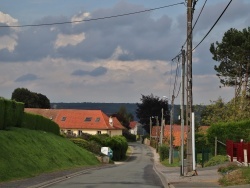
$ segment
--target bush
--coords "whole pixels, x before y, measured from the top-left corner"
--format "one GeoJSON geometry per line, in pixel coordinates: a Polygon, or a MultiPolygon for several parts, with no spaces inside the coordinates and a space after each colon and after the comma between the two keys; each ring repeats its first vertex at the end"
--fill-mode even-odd
{"type": "Polygon", "coordinates": [[[217,165],[222,164],[228,161],[228,157],[226,156],[218,155],[213,157],[209,160],[209,161],[204,164],[205,167],[213,166],[217,165]]]}
{"type": "Polygon", "coordinates": [[[221,174],[226,174],[230,172],[231,171],[238,169],[240,167],[235,163],[230,163],[224,166],[222,166],[218,168],[218,172],[223,173],[221,174]]]}
{"type": "Polygon", "coordinates": [[[118,161],[122,160],[126,158],[126,152],[128,148],[128,144],[126,138],[122,136],[112,136],[114,137],[109,137],[107,140],[106,144],[108,145],[106,146],[111,148],[113,152],[113,156],[112,160],[117,161],[118,161]]]}
{"type": "Polygon", "coordinates": [[[125,130],[123,131],[123,135],[127,140],[129,142],[136,142],[136,135],[131,134],[129,131],[125,130]]]}
{"type": "MultiPolygon", "coordinates": [[[[234,141],[235,142],[239,142],[241,138],[242,139],[247,142],[248,141],[250,141],[250,120],[244,120],[246,121],[235,122],[223,123],[219,123],[211,125],[207,131],[207,136],[209,144],[210,142],[211,148],[213,151],[214,149],[214,145],[215,137],[217,137],[217,139],[224,143],[229,139],[234,141]]],[[[220,144],[218,144],[217,152],[220,154],[226,154],[226,148],[220,144]]]]}
{"type": "Polygon", "coordinates": [[[70,140],[74,143],[80,147],[85,149],[97,155],[100,155],[101,153],[101,144],[100,146],[97,142],[93,141],[87,141],[81,138],[71,138],[70,140]]]}
{"type": "Polygon", "coordinates": [[[168,158],[169,156],[169,148],[165,145],[163,143],[163,145],[159,147],[159,149],[160,161],[162,161],[168,158]]]}
{"type": "Polygon", "coordinates": [[[109,135],[107,134],[97,134],[95,135],[91,135],[88,140],[90,141],[94,141],[100,145],[103,146],[107,145],[106,144],[107,138],[109,138],[109,135]]]}

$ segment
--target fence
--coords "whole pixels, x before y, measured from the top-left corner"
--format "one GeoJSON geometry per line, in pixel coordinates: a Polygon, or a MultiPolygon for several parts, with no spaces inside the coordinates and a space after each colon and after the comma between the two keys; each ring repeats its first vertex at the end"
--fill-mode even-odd
{"type": "Polygon", "coordinates": [[[237,162],[247,165],[245,166],[249,166],[250,162],[250,142],[248,143],[241,142],[237,143],[236,143],[231,140],[227,140],[226,144],[227,150],[227,154],[230,158],[230,161],[239,161],[237,162]]]}

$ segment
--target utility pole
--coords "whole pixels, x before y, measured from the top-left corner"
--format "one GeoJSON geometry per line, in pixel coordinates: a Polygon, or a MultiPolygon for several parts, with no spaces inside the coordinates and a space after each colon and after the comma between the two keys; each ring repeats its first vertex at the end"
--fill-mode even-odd
{"type": "Polygon", "coordinates": [[[164,121],[163,117],[164,119],[163,112],[164,111],[162,107],[162,112],[161,125],[160,139],[160,143],[161,147],[163,143],[164,129],[164,121]]]}
{"type": "Polygon", "coordinates": [[[150,116],[150,140],[151,142],[152,132],[152,120],[150,116]]]}
{"type": "Polygon", "coordinates": [[[193,6],[193,2],[197,0],[187,0],[187,68],[186,75],[187,73],[187,78],[186,82],[187,90],[186,94],[187,94],[186,114],[186,123],[188,127],[187,137],[187,173],[193,171],[193,161],[192,142],[192,110],[193,112],[192,105],[193,101],[192,90],[192,22],[193,6]]]}
{"type": "Polygon", "coordinates": [[[179,175],[183,176],[184,174],[184,96],[185,80],[185,50],[182,50],[182,67],[181,71],[182,76],[181,87],[181,172],[180,170],[181,174],[179,175]]]}
{"type": "Polygon", "coordinates": [[[175,97],[173,93],[171,103],[171,107],[170,122],[170,142],[169,157],[169,164],[172,164],[173,162],[173,127],[172,129],[173,123],[173,121],[174,117],[173,119],[174,107],[174,99],[175,97]]]}

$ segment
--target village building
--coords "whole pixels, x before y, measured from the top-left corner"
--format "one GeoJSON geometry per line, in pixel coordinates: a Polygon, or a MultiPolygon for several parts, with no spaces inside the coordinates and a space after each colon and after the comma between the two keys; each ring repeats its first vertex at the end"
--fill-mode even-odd
{"type": "Polygon", "coordinates": [[[91,110],[69,109],[47,109],[29,108],[25,108],[25,112],[35,114],[37,114],[52,120],[59,125],[61,133],[70,135],[75,136],[79,136],[83,133],[87,133],[92,135],[99,134],[108,134],[109,136],[122,135],[122,130],[126,129],[119,121],[116,117],[110,117],[108,116],[100,110],[91,110]]]}

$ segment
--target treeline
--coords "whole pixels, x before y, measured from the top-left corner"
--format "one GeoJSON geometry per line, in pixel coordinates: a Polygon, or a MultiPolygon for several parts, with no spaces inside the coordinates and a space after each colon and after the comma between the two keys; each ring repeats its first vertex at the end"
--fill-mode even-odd
{"type": "Polygon", "coordinates": [[[60,129],[58,125],[54,122],[51,120],[38,115],[31,114],[24,112],[24,103],[18,102],[12,100],[8,100],[3,98],[0,98],[0,130],[4,130],[8,128],[9,127],[16,127],[25,128],[33,130],[42,130],[48,132],[55,133],[53,134],[59,135],[60,133],[60,129]]]}

